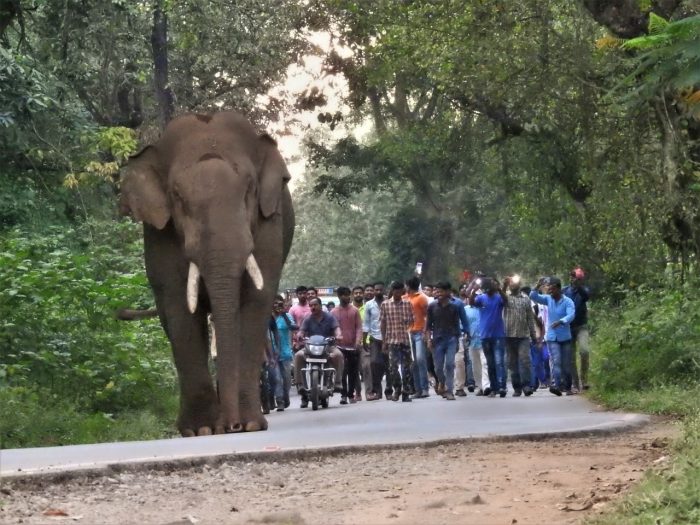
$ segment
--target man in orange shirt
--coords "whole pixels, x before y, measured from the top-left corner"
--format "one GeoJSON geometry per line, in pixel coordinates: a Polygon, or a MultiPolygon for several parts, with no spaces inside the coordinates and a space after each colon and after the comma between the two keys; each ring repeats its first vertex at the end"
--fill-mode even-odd
{"type": "Polygon", "coordinates": [[[414,321],[409,330],[413,357],[413,365],[412,369],[414,382],[415,393],[413,398],[424,398],[429,396],[429,389],[426,347],[424,340],[424,334],[429,300],[427,296],[419,291],[420,285],[420,279],[414,276],[406,281],[408,291],[405,297],[410,301],[412,308],[414,321]]]}

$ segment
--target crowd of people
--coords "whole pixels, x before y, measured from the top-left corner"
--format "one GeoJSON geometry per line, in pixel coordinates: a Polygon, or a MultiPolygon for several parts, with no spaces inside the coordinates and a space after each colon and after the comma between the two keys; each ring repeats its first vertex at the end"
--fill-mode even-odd
{"type": "Polygon", "coordinates": [[[389,283],[388,292],[382,282],[352,288],[341,286],[336,291],[339,303],[326,310],[315,288],[296,287],[296,305],[279,295],[275,298],[269,324],[265,362],[262,375],[263,411],[282,411],[290,405],[290,389],[295,385],[300,396],[302,409],[308,406],[308,392],[304,389],[301,372],[305,362],[304,341],[312,335],[334,338],[335,342],[329,353],[329,363],[335,370],[335,390],[341,394],[341,404],[384,399],[404,402],[429,397],[431,389],[445,400],[454,400],[472,391],[476,396],[507,397],[509,377],[513,397],[529,396],[539,388],[548,388],[553,395],[573,395],[588,388],[589,347],[587,326],[589,290],[584,284],[585,274],[580,267],[570,272],[570,284],[562,289],[561,279],[544,276],[533,288],[521,286],[518,275],[504,278],[502,284],[493,277],[479,276],[455,290],[447,281],[422,285],[419,276],[389,283]]]}

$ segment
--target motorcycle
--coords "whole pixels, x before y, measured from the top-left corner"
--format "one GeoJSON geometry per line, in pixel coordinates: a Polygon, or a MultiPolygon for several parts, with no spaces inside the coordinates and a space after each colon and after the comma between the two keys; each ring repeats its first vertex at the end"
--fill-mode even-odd
{"type": "Polygon", "coordinates": [[[329,397],[333,397],[335,381],[335,368],[328,366],[330,349],[335,342],[335,338],[330,337],[325,339],[323,336],[315,335],[308,338],[304,341],[304,349],[306,361],[305,365],[301,370],[305,389],[309,398],[313,410],[317,410],[319,406],[327,409],[329,397]]]}

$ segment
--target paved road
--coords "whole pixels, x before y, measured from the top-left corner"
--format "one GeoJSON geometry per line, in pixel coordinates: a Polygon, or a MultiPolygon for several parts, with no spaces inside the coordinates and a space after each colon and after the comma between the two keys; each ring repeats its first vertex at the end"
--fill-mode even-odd
{"type": "Polygon", "coordinates": [[[638,425],[647,421],[646,416],[601,411],[581,396],[557,397],[541,390],[529,398],[489,398],[470,396],[448,402],[436,396],[407,403],[385,401],[364,402],[340,407],[337,394],[331,401],[331,407],[316,411],[298,409],[298,398],[291,399],[293,406],[281,413],[269,414],[269,431],[194,438],[23,449],[0,450],[0,476],[23,476],[81,470],[99,470],[114,464],[129,464],[159,461],[172,461],[260,452],[277,453],[284,451],[323,448],[340,448],[359,445],[418,444],[434,441],[502,436],[607,431],[638,425]]]}

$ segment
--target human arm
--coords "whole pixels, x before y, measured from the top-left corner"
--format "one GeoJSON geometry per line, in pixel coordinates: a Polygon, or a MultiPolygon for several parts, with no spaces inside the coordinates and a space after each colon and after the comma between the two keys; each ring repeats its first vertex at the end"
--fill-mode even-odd
{"type": "Polygon", "coordinates": [[[530,335],[530,338],[533,343],[537,343],[537,333],[536,329],[535,316],[533,311],[528,302],[528,306],[526,316],[527,321],[530,335]]]}
{"type": "Polygon", "coordinates": [[[362,320],[360,315],[359,310],[355,309],[355,328],[356,326],[355,335],[355,346],[358,350],[362,347],[362,343],[364,339],[364,336],[362,326],[362,320]]]}
{"type": "Polygon", "coordinates": [[[379,316],[380,333],[381,333],[382,340],[385,344],[386,340],[387,321],[386,319],[386,302],[383,302],[380,307],[379,316]]]}
{"type": "Polygon", "coordinates": [[[469,334],[469,325],[466,313],[464,306],[460,304],[461,305],[457,305],[458,309],[459,316],[462,334],[469,334]]]}
{"type": "Polygon", "coordinates": [[[566,324],[570,324],[573,320],[575,316],[575,307],[573,301],[567,297],[564,297],[565,305],[565,315],[561,318],[551,324],[552,328],[556,328],[562,325],[566,324]]]}

